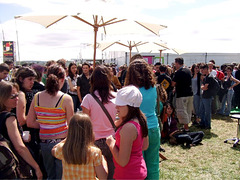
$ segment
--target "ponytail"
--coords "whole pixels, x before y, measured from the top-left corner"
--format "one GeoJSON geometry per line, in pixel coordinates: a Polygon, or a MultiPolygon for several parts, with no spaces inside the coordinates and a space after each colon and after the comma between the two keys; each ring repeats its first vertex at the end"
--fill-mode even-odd
{"type": "Polygon", "coordinates": [[[47,76],[47,80],[45,88],[47,92],[51,95],[55,95],[60,89],[59,79],[64,79],[65,77],[65,71],[61,66],[54,64],[55,65],[51,65],[48,70],[47,76]]]}

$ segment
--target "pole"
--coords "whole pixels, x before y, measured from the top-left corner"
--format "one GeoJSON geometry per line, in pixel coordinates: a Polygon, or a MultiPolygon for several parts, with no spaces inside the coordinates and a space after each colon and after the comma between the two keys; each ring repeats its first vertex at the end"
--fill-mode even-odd
{"type": "Polygon", "coordinates": [[[168,65],[169,53],[167,53],[167,65],[168,65]]]}
{"type": "Polygon", "coordinates": [[[98,16],[95,16],[94,23],[94,49],[93,64],[93,71],[95,69],[96,65],[96,51],[97,37],[98,26],[97,22],[98,16]]]}
{"type": "Polygon", "coordinates": [[[16,18],[15,20],[16,33],[17,43],[17,48],[18,54],[19,66],[20,64],[20,55],[19,46],[18,33],[17,27],[16,18]]]}
{"type": "Polygon", "coordinates": [[[161,63],[162,51],[164,50],[158,50],[160,51],[160,55],[159,62],[161,63]]]}
{"type": "Polygon", "coordinates": [[[3,41],[5,41],[5,37],[4,33],[3,26],[1,22],[2,21],[0,21],[2,28],[1,27],[2,31],[2,37],[3,41]]]}
{"type": "Polygon", "coordinates": [[[207,53],[205,53],[205,63],[207,63],[207,53]]]}
{"type": "Polygon", "coordinates": [[[131,53],[132,49],[131,42],[130,40],[129,49],[130,52],[129,57],[129,65],[131,62],[131,53]]]}

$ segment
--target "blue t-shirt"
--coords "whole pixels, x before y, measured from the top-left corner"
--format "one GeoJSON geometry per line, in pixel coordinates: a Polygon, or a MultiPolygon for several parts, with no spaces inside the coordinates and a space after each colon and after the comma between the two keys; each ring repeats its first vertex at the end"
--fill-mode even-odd
{"type": "Polygon", "coordinates": [[[147,119],[147,121],[148,129],[155,128],[159,126],[158,123],[158,118],[157,118],[155,110],[157,101],[157,94],[156,87],[151,87],[151,88],[147,90],[143,87],[139,88],[139,89],[142,94],[143,99],[141,104],[140,109],[145,115],[147,119]]]}

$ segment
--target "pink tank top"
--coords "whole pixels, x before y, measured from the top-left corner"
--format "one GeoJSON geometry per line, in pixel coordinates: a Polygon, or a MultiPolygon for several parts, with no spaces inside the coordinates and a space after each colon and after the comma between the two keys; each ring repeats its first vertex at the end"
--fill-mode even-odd
{"type": "MultiPolygon", "coordinates": [[[[130,154],[130,159],[127,165],[123,167],[117,164],[117,163],[114,159],[115,168],[114,175],[114,179],[145,179],[147,176],[147,170],[144,158],[143,157],[142,151],[143,141],[142,133],[140,124],[131,120],[131,121],[127,122],[133,124],[137,128],[138,134],[137,138],[134,141],[132,145],[131,156],[130,154]]],[[[122,127],[120,127],[117,131],[115,137],[116,141],[116,145],[119,149],[120,145],[120,135],[119,133],[122,127]]]]}

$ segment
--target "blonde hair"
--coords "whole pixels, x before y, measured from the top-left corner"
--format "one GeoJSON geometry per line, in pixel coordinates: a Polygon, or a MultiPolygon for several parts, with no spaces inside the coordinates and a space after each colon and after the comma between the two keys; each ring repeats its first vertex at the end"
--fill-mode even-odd
{"type": "Polygon", "coordinates": [[[94,146],[94,137],[92,125],[90,119],[90,118],[87,114],[81,113],[79,114],[75,114],[71,119],[69,125],[68,134],[62,150],[64,159],[68,164],[87,164],[91,161],[88,157],[88,153],[90,152],[90,148],[88,147],[94,146]]]}
{"type": "Polygon", "coordinates": [[[0,83],[0,93],[1,91],[0,96],[0,112],[5,111],[6,109],[5,102],[10,98],[12,91],[13,87],[14,88],[18,89],[16,90],[19,91],[19,88],[17,84],[15,83],[9,82],[7,81],[3,81],[3,79],[0,83]]]}

